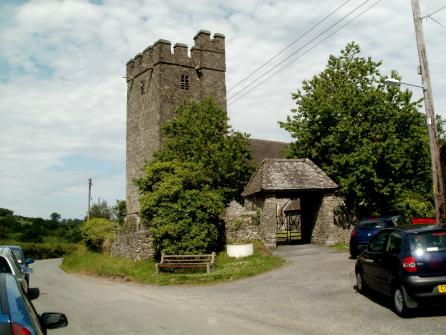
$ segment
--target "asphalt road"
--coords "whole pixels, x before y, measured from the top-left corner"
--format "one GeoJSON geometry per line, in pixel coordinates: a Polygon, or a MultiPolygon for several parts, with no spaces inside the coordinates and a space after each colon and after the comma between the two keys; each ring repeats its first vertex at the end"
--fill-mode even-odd
{"type": "Polygon", "coordinates": [[[256,277],[224,284],[201,287],[159,287],[107,280],[76,275],[67,275],[57,267],[61,260],[38,261],[34,266],[34,273],[31,277],[31,287],[40,287],[41,295],[34,303],[38,311],[57,311],[67,313],[69,326],[63,329],[50,331],[48,335],[57,334],[139,334],[303,334],[307,335],[318,334],[405,334],[446,334],[446,310],[432,309],[420,312],[416,318],[402,320],[392,312],[388,300],[378,296],[365,297],[355,292],[354,261],[347,258],[347,254],[312,245],[279,247],[276,252],[288,259],[285,267],[256,277]]]}

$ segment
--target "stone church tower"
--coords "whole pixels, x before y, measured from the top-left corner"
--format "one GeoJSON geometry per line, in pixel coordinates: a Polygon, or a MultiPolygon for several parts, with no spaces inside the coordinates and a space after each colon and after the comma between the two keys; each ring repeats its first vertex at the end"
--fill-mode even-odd
{"type": "Polygon", "coordinates": [[[172,117],[174,108],[183,101],[190,99],[198,100],[210,96],[226,110],[225,63],[225,36],[217,33],[211,39],[210,32],[201,29],[194,38],[194,45],[190,50],[190,57],[187,45],[178,43],[174,45],[172,54],[171,43],[165,40],[160,40],[137,55],[127,63],[127,92],[126,177],[126,193],[127,215],[126,222],[140,228],[139,221],[139,199],[137,187],[133,184],[133,180],[141,176],[141,169],[145,162],[151,160],[155,151],[160,148],[162,141],[161,127],[165,121],[172,117]]]}

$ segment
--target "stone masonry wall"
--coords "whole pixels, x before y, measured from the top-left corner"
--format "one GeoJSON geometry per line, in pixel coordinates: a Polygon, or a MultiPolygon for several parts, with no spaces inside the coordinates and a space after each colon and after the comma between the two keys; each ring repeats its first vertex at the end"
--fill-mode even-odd
{"type": "Polygon", "coordinates": [[[118,231],[116,240],[112,244],[110,250],[110,254],[113,256],[124,257],[129,258],[134,260],[138,260],[149,259],[154,257],[154,251],[151,238],[147,231],[130,232],[122,231],[118,231]]]}
{"type": "Polygon", "coordinates": [[[335,215],[334,211],[337,206],[342,203],[342,199],[333,195],[329,194],[323,197],[322,201],[313,231],[312,238],[312,243],[321,244],[326,244],[331,245],[337,242],[348,242],[350,237],[351,232],[351,228],[347,229],[341,226],[335,225],[335,215]]]}
{"type": "Polygon", "coordinates": [[[234,201],[232,201],[221,216],[221,219],[225,220],[226,243],[234,243],[249,242],[261,239],[260,224],[260,220],[261,210],[249,209],[234,201]]]}

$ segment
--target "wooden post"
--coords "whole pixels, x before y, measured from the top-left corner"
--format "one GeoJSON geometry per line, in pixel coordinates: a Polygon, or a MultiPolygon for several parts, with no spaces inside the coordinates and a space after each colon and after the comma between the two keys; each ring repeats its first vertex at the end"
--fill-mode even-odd
{"type": "Polygon", "coordinates": [[[91,194],[92,180],[90,177],[88,180],[88,201],[87,218],[87,222],[90,218],[90,214],[91,198],[91,194]]]}
{"type": "Polygon", "coordinates": [[[420,12],[419,0],[411,0],[416,37],[421,73],[424,97],[424,101],[429,132],[432,172],[433,186],[435,206],[437,224],[441,226],[441,221],[445,216],[445,205],[443,181],[441,167],[436,125],[436,120],[434,110],[433,99],[428,62],[423,33],[422,20],[420,12]]]}

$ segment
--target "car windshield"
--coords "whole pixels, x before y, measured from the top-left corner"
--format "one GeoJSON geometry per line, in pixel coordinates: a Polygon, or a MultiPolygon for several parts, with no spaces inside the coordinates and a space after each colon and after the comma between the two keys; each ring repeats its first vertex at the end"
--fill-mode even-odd
{"type": "Polygon", "coordinates": [[[22,255],[20,251],[16,249],[11,249],[13,254],[14,254],[15,258],[17,259],[18,263],[21,263],[22,261],[22,255]]]}
{"type": "Polygon", "coordinates": [[[417,253],[433,252],[446,251],[446,230],[441,230],[439,231],[429,231],[411,235],[411,245],[413,250],[417,253]]]}
{"type": "Polygon", "coordinates": [[[365,229],[378,228],[382,228],[389,227],[389,226],[385,221],[379,220],[365,220],[367,221],[362,221],[358,223],[358,226],[361,228],[365,229]]]}

